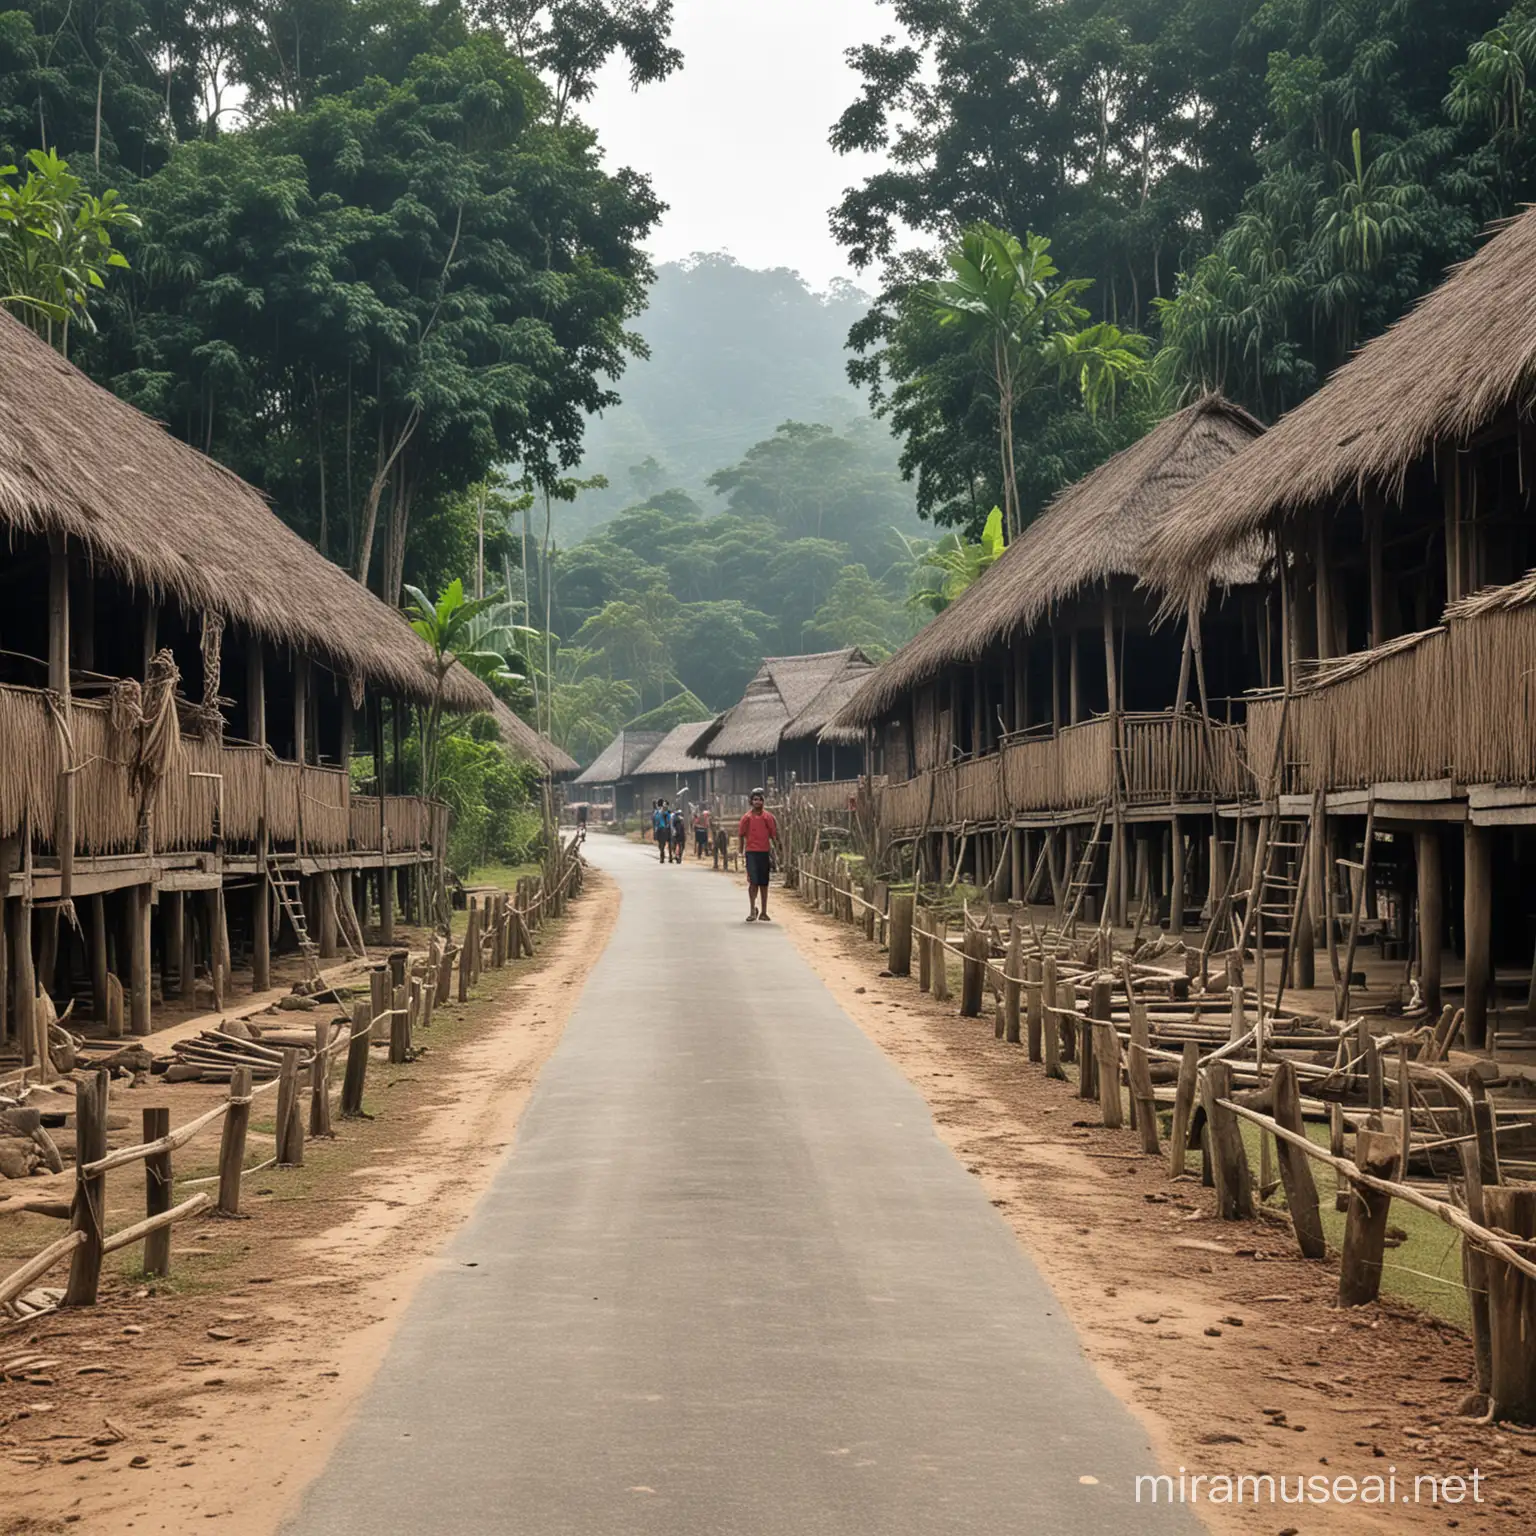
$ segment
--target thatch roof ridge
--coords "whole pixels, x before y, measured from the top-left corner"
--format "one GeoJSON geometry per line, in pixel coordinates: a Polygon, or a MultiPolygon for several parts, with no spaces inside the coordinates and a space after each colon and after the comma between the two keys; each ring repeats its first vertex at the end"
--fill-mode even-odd
{"type": "MultiPolygon", "coordinates": [[[[1212,393],[1166,418],[1137,441],[1061,492],[989,569],[873,674],[836,719],[837,728],[859,728],[873,723],[905,694],[938,674],[945,666],[974,660],[993,645],[1034,629],[1053,609],[1086,588],[1116,576],[1141,577],[1148,545],[1189,487],[1239,455],[1264,431],[1260,423],[1242,408],[1212,393]]],[[[1249,571],[1235,567],[1211,573],[1223,581],[1250,579],[1249,571]]]]}
{"type": "MultiPolygon", "coordinates": [[[[220,464],[193,449],[75,368],[13,316],[0,311],[0,414],[7,426],[0,448],[0,527],[27,534],[62,533],[100,564],[158,601],[173,598],[188,612],[212,611],[268,641],[317,657],[342,675],[354,676],[421,701],[434,691],[425,647],[400,616],[286,526],[257,491],[220,464]]],[[[493,695],[464,668],[454,668],[447,683],[448,702],[455,709],[489,710],[493,695]]]]}
{"type": "Polygon", "coordinates": [[[639,762],[633,772],[637,777],[655,774],[687,774],[707,771],[719,766],[718,760],[696,755],[691,750],[693,743],[711,722],[696,721],[677,725],[639,762]]]}
{"type": "Polygon", "coordinates": [[[846,647],[831,651],[765,658],[737,704],[721,714],[692,744],[694,754],[716,757],[766,757],[775,753],[782,739],[815,734],[814,725],[798,732],[793,729],[797,717],[809,711],[820,693],[851,666],[870,667],[869,658],[857,647],[846,647]]]}
{"type": "Polygon", "coordinates": [[[538,764],[552,777],[561,777],[578,772],[579,764],[555,743],[527,723],[499,698],[494,698],[490,712],[497,725],[503,744],[512,752],[538,764]]]}
{"type": "Polygon", "coordinates": [[[666,733],[659,731],[633,731],[625,728],[620,730],[593,762],[571,781],[576,784],[616,784],[633,776],[644,757],[658,745],[666,733]]]}
{"type": "Polygon", "coordinates": [[[1536,209],[1490,226],[1491,238],[1396,322],[1364,345],[1313,394],[1287,414],[1240,460],[1213,474],[1187,499],[1178,522],[1158,544],[1148,574],[1164,587],[1189,586],[1199,568],[1273,522],[1333,497],[1370,491],[1399,496],[1408,470],[1436,441],[1463,443],[1512,402],[1527,403],[1536,384],[1536,209]]]}

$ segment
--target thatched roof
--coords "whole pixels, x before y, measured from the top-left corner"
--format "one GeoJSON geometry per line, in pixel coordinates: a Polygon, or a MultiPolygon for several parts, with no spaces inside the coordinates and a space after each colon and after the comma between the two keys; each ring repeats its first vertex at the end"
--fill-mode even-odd
{"type": "Polygon", "coordinates": [[[764,758],[776,753],[780,742],[815,737],[830,718],[830,709],[821,708],[822,697],[838,702],[836,690],[869,674],[874,666],[860,648],[850,647],[835,651],[765,659],[737,704],[720,716],[693,742],[692,751],[718,758],[737,757],[764,758]]]}
{"type": "Polygon", "coordinates": [[[633,731],[626,729],[619,732],[593,762],[571,782],[585,785],[616,784],[633,776],[644,759],[661,741],[666,733],[659,731],[633,731]]]}
{"type": "Polygon", "coordinates": [[[665,775],[681,776],[705,772],[720,765],[712,758],[694,756],[691,750],[692,744],[709,725],[709,721],[696,721],[676,726],[647,754],[634,770],[635,776],[665,775]]]}
{"type": "MultiPolygon", "coordinates": [[[[1058,605],[1113,576],[1141,577],[1149,547],[1194,485],[1240,455],[1264,430],[1245,410],[1212,394],[1165,419],[1134,444],[1061,493],[985,573],[876,672],[835,720],[840,730],[876,724],[905,695],[951,665],[973,661],[991,647],[1033,630],[1058,605]]],[[[1254,578],[1252,562],[1246,559],[1207,571],[1207,579],[1229,584],[1254,578]]]]}
{"type": "MultiPolygon", "coordinates": [[[[283,524],[256,490],[87,378],[12,316],[0,311],[0,517],[0,527],[26,534],[63,533],[99,564],[158,601],[173,599],[188,613],[211,611],[273,643],[311,654],[336,670],[420,701],[432,695],[426,650],[401,617],[283,524]]],[[[449,678],[449,704],[456,709],[490,709],[491,691],[460,667],[449,678]]]]}
{"type": "Polygon", "coordinates": [[[1285,416],[1241,459],[1209,477],[1182,505],[1178,521],[1157,544],[1149,574],[1165,588],[1188,584],[1191,573],[1277,521],[1329,500],[1374,490],[1399,500],[1407,470],[1437,442],[1464,443],[1510,404],[1529,409],[1536,384],[1536,209],[1503,224],[1489,242],[1385,332],[1366,344],[1314,394],[1285,416]]]}
{"type": "Polygon", "coordinates": [[[538,764],[550,777],[558,778],[577,773],[578,763],[548,738],[533,729],[499,698],[495,698],[490,711],[497,725],[503,744],[513,753],[538,764]]]}

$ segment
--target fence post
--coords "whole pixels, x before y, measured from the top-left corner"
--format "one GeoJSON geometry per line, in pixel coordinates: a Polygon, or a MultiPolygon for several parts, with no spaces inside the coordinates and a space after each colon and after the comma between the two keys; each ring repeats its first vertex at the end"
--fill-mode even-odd
{"type": "MultiPolygon", "coordinates": [[[[1073,992],[1073,1028],[1078,1069],[1078,1098],[1088,1101],[1098,1098],[1098,1083],[1095,1061],[1096,1057],[1094,1032],[1087,1013],[1079,1014],[1076,1005],[1076,988],[1073,992]]],[[[1087,1010],[1092,1010],[1094,997],[1099,981],[1097,977],[1090,986],[1087,1010]]]]}
{"type": "Polygon", "coordinates": [[[1127,1070],[1136,1125],[1144,1152],[1155,1157],[1160,1151],[1157,1111],[1149,1061],[1150,1030],[1144,1001],[1131,994],[1129,1001],[1131,1019],[1127,1070]]]}
{"type": "Polygon", "coordinates": [[[77,1178],[71,1213],[71,1229],[83,1233],[83,1239],[74,1250],[63,1305],[68,1306],[92,1305],[96,1302],[103,1251],[105,1208],[105,1174],[85,1176],[80,1170],[86,1165],[107,1155],[106,1127],[110,1074],[100,1069],[91,1077],[76,1080],[76,1158],[77,1178]]]}
{"type": "Polygon", "coordinates": [[[283,1049],[279,1078],[275,1119],[276,1158],[278,1166],[301,1166],[303,1161],[303,1125],[298,1106],[298,1067],[299,1053],[296,1048],[288,1047],[283,1049]]]}
{"type": "Polygon", "coordinates": [[[891,918],[888,968],[893,976],[909,976],[911,969],[911,953],[915,898],[911,892],[897,892],[891,896],[891,918]]]}
{"type": "Polygon", "coordinates": [[[410,1058],[410,1039],[407,986],[403,984],[394,989],[391,1008],[388,1061],[392,1064],[407,1064],[410,1058]]]}
{"type": "MultiPolygon", "coordinates": [[[[1491,1407],[1497,1416],[1528,1424],[1536,1421],[1536,1329],[1531,1326],[1536,1312],[1536,1281],[1498,1258],[1489,1256],[1486,1265],[1489,1305],[1491,1360],[1491,1407]]],[[[1483,1189],[1486,1224],[1525,1239],[1536,1237],[1536,1187],[1503,1185],[1483,1189]]]]}
{"type": "Polygon", "coordinates": [[[1016,919],[1010,925],[1010,935],[1005,961],[1005,976],[1003,984],[1003,1037],[1006,1043],[1019,1044],[1020,1039],[1022,983],[1021,970],[1023,963],[1021,933],[1016,919]]]}
{"type": "Polygon", "coordinates": [[[1199,1047],[1195,1040],[1187,1040],[1184,1044],[1178,1079],[1170,1134],[1169,1155],[1170,1178],[1181,1177],[1185,1172],[1191,1120],[1197,1091],[1198,1079],[1199,1047]]]}
{"type": "Polygon", "coordinates": [[[314,1060],[311,1069],[311,1093],[309,1131],[311,1137],[331,1137],[329,1090],[330,1068],[329,1042],[330,1026],[329,1019],[317,1019],[314,1026],[315,1046],[314,1060]]]}
{"type": "Polygon", "coordinates": [[[1106,1128],[1120,1128],[1124,1122],[1124,1111],[1120,1085],[1121,1069],[1121,1053],[1118,1034],[1112,1020],[1112,979],[1106,974],[1101,974],[1092,988],[1090,1009],[1094,1022],[1090,1027],[1095,1039],[1095,1054],[1097,1065],[1097,1083],[1103,1123],[1106,1128]]]}
{"type": "MultiPolygon", "coordinates": [[[[171,1209],[173,1183],[172,1152],[164,1151],[147,1156],[144,1161],[146,1188],[146,1217],[152,1218],[171,1209]]],[[[167,1225],[145,1236],[143,1255],[143,1272],[150,1276],[164,1276],[170,1273],[171,1227],[167,1225]]],[[[168,1107],[143,1109],[142,1114],[142,1141],[147,1144],[166,1136],[170,1130],[170,1112],[168,1107]]]]}
{"type": "Polygon", "coordinates": [[[1055,955],[1044,957],[1042,969],[1041,1000],[1045,1073],[1048,1078],[1065,1080],[1065,1074],[1061,1064],[1061,1032],[1058,1016],[1054,1010],[1059,1006],[1058,965],[1055,955]]]}
{"type": "Polygon", "coordinates": [[[914,907],[914,936],[918,961],[918,989],[925,994],[930,993],[932,984],[933,952],[930,937],[932,918],[926,910],[914,907]]]}
{"type": "Polygon", "coordinates": [[[983,929],[967,926],[963,943],[962,995],[960,1013],[964,1017],[978,1017],[982,1010],[986,967],[985,963],[990,951],[990,940],[983,929]]]}
{"type": "Polygon", "coordinates": [[[1208,1063],[1201,1074],[1201,1099],[1205,1112],[1219,1217],[1230,1220],[1250,1218],[1254,1215],[1249,1167],[1237,1117],[1219,1102],[1231,1095],[1231,1067],[1225,1060],[1208,1063]]]}
{"type": "MultiPolygon", "coordinates": [[[[1391,1203],[1390,1195],[1356,1184],[1351,1187],[1342,1252],[1339,1286],[1339,1306],[1344,1307],[1363,1305],[1375,1300],[1379,1292],[1387,1222],[1391,1203]]],[[[1357,1131],[1355,1161],[1361,1171],[1389,1181],[1397,1177],[1400,1148],[1397,1135],[1371,1130],[1357,1131]]],[[[1484,1191],[1485,1207],[1490,1192],[1484,1191]]]]}
{"type": "MultiPolygon", "coordinates": [[[[1326,1242],[1319,1212],[1319,1197],[1307,1155],[1284,1138],[1276,1138],[1281,1178],[1296,1237],[1303,1257],[1320,1260],[1326,1253],[1326,1242]]],[[[1273,1079],[1273,1116],[1278,1125],[1299,1135],[1304,1134],[1297,1078],[1292,1060],[1282,1058],[1277,1065],[1273,1079]]]]}
{"type": "MultiPolygon", "coordinates": [[[[252,1075],[250,1066],[238,1065],[232,1070],[228,1105],[223,1126],[219,1162],[219,1191],[217,1213],[229,1217],[239,1216],[242,1173],[251,1106],[250,1101],[252,1075]]],[[[366,1004],[358,1004],[359,1009],[366,1008],[366,1004]]]]}
{"type": "Polygon", "coordinates": [[[1039,955],[1031,954],[1027,961],[1025,997],[1026,1001],[1026,1016],[1025,1033],[1027,1046],[1028,1060],[1033,1063],[1041,1063],[1043,1038],[1042,961],[1039,955]]]}

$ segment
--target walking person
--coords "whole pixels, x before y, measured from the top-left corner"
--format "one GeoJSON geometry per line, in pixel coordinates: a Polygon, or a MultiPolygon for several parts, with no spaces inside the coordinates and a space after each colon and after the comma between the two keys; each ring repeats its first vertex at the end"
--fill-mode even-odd
{"type": "Polygon", "coordinates": [[[660,862],[667,862],[670,845],[670,818],[665,807],[665,800],[658,799],[654,802],[652,814],[653,837],[658,849],[660,862]]]}
{"type": "Polygon", "coordinates": [[[694,812],[694,838],[696,859],[701,861],[709,850],[710,842],[711,811],[707,805],[694,812]]]}
{"type": "Polygon", "coordinates": [[[682,864],[686,835],[686,824],[683,810],[679,807],[672,811],[670,826],[671,858],[673,863],[682,864]]]}
{"type": "Polygon", "coordinates": [[[749,893],[749,913],[747,921],[769,921],[768,892],[773,853],[778,839],[776,819],[765,807],[765,791],[756,788],[750,796],[750,809],[741,819],[738,830],[740,846],[744,853],[749,893]]]}

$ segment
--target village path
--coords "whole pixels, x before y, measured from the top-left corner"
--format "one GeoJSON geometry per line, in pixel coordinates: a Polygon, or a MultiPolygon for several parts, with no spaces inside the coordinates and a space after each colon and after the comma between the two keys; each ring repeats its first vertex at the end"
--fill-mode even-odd
{"type": "Polygon", "coordinates": [[[352,1426],[289,1527],[293,1535],[504,1532],[544,1536],[995,1536],[1197,1531],[1188,1511],[1134,1502],[1134,1475],[1156,1471],[1143,1429],[1097,1378],[1060,1306],[983,1192],[934,1133],[927,1105],[843,1011],[775,925],[745,924],[741,881],[657,864],[642,847],[599,836],[587,851],[621,885],[622,911],[488,1192],[413,1301],[352,1426]]]}

